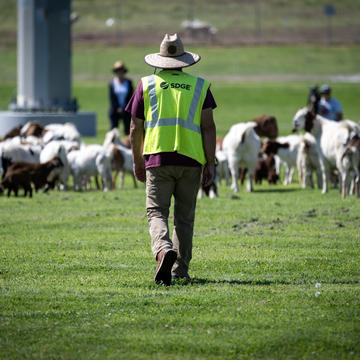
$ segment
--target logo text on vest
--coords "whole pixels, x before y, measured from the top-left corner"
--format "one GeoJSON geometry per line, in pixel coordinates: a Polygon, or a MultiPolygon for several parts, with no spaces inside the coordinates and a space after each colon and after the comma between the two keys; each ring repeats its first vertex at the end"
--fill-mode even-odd
{"type": "MultiPolygon", "coordinates": [[[[170,84],[171,88],[176,89],[180,89],[189,90],[191,89],[191,85],[182,83],[172,83],[170,84]]],[[[167,82],[161,82],[160,85],[161,88],[164,89],[168,89],[169,85],[167,82]]]]}
{"type": "Polygon", "coordinates": [[[171,88],[179,88],[187,90],[190,90],[191,89],[191,85],[187,84],[173,83],[171,83],[171,88]]]}
{"type": "Polygon", "coordinates": [[[160,86],[162,89],[167,89],[169,86],[170,85],[166,82],[162,82],[161,81],[160,86]]]}

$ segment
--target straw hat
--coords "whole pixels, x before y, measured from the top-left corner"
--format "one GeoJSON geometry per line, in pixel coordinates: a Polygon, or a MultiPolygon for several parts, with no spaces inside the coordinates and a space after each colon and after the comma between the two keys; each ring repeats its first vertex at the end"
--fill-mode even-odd
{"type": "Polygon", "coordinates": [[[156,68],[167,69],[173,69],[187,67],[192,65],[198,62],[202,58],[197,54],[193,53],[184,51],[184,47],[182,42],[180,38],[177,34],[171,35],[166,34],[160,46],[160,52],[147,55],[144,58],[145,63],[151,66],[156,68]]]}
{"type": "Polygon", "coordinates": [[[122,61],[116,61],[113,66],[112,70],[114,73],[120,70],[122,70],[125,74],[128,70],[125,65],[122,61]]]}

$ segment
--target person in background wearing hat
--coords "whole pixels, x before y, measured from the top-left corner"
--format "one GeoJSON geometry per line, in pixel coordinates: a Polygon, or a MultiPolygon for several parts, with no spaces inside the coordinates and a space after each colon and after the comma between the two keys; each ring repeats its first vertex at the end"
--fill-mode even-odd
{"type": "Polygon", "coordinates": [[[124,76],[128,71],[124,63],[120,61],[116,61],[114,65],[112,70],[114,74],[113,78],[109,84],[109,97],[110,103],[109,116],[111,125],[111,129],[117,128],[119,124],[119,120],[122,119],[124,126],[124,134],[129,136],[130,128],[131,114],[127,113],[125,110],[126,105],[129,101],[133,93],[133,88],[132,81],[124,76]]]}
{"type": "Polygon", "coordinates": [[[321,97],[318,110],[320,115],[330,120],[339,121],[343,119],[342,107],[339,101],[331,96],[331,89],[329,85],[324,84],[321,88],[321,97]]]}
{"type": "Polygon", "coordinates": [[[183,44],[177,34],[171,35],[166,34],[160,46],[160,53],[145,55],[145,62],[156,69],[162,69],[158,73],[142,78],[132,98],[126,108],[132,115],[130,136],[132,146],[135,175],[139,181],[146,182],[146,205],[152,251],[157,263],[154,279],[156,283],[170,285],[172,279],[184,278],[189,279],[189,264],[192,257],[192,246],[196,201],[201,177],[203,185],[208,185],[213,181],[215,174],[215,157],[216,129],[213,117],[213,110],[216,106],[208,81],[186,73],[181,70],[200,61],[200,55],[184,51],[183,44]],[[174,223],[172,239],[170,239],[168,220],[172,195],[174,198],[174,223]]]}

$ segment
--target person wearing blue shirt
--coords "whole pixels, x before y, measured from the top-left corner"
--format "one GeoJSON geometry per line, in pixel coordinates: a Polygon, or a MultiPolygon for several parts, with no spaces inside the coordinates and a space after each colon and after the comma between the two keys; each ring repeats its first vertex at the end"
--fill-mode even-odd
{"type": "Polygon", "coordinates": [[[341,103],[336,99],[332,97],[331,96],[331,89],[329,85],[325,84],[321,86],[321,98],[319,104],[319,108],[318,112],[319,114],[327,119],[335,121],[341,121],[343,118],[343,113],[341,103]]]}

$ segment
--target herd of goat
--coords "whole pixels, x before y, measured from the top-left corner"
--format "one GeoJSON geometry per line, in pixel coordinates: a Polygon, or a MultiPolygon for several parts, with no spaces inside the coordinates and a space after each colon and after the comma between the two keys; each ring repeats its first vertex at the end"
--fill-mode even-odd
{"type": "Polygon", "coordinates": [[[26,195],[32,196],[32,187],[36,190],[43,188],[47,191],[52,188],[67,189],[69,176],[72,175],[74,190],[85,190],[89,188],[91,183],[91,177],[95,177],[95,182],[98,189],[109,190],[114,187],[117,175],[121,173],[120,187],[123,187],[125,172],[131,173],[136,187],[136,182],[133,174],[132,155],[128,142],[124,144],[120,139],[119,132],[115,129],[107,134],[103,145],[94,144],[86,146],[82,141],[79,133],[74,125],[70,123],[60,124],[51,124],[44,127],[34,122],[30,122],[22,126],[16,127],[6,135],[0,145],[0,170],[2,174],[1,191],[8,190],[8,196],[13,192],[17,196],[19,188],[23,188],[26,195]],[[102,181],[101,187],[97,177],[100,176],[102,181]]]}
{"type": "MultiPolygon", "coordinates": [[[[305,134],[295,134],[279,137],[276,117],[264,115],[246,123],[239,123],[232,126],[224,138],[217,138],[216,154],[217,162],[216,180],[208,189],[200,189],[199,195],[203,190],[211,197],[217,197],[217,185],[224,179],[227,185],[231,177],[231,189],[235,192],[239,191],[239,180],[243,182],[247,172],[247,191],[253,191],[253,181],[260,184],[263,179],[274,185],[279,180],[280,166],[285,166],[284,184],[292,183],[294,170],[298,169],[298,177],[302,187],[313,187],[313,173],[316,173],[317,185],[325,194],[328,190],[329,181],[339,184],[342,197],[354,192],[359,198],[360,162],[360,126],[349,119],[338,122],[328,120],[305,107],[296,112],[293,121],[294,131],[305,130],[305,134]]],[[[67,189],[69,177],[72,176],[74,190],[85,190],[90,188],[91,178],[95,177],[96,188],[106,191],[115,188],[117,177],[120,173],[120,188],[123,188],[125,172],[131,174],[135,188],[137,186],[133,171],[133,165],[129,137],[120,137],[119,129],[113,129],[106,134],[103,145],[85,145],[82,141],[79,133],[74,125],[70,123],[41,126],[33,121],[22,126],[18,126],[8,133],[0,143],[0,172],[2,176],[0,191],[6,190],[9,197],[12,191],[17,197],[19,189],[24,189],[24,195],[32,196],[32,191],[43,188],[45,192],[52,188],[67,189]],[[103,183],[99,185],[98,176],[103,183]]]]}

